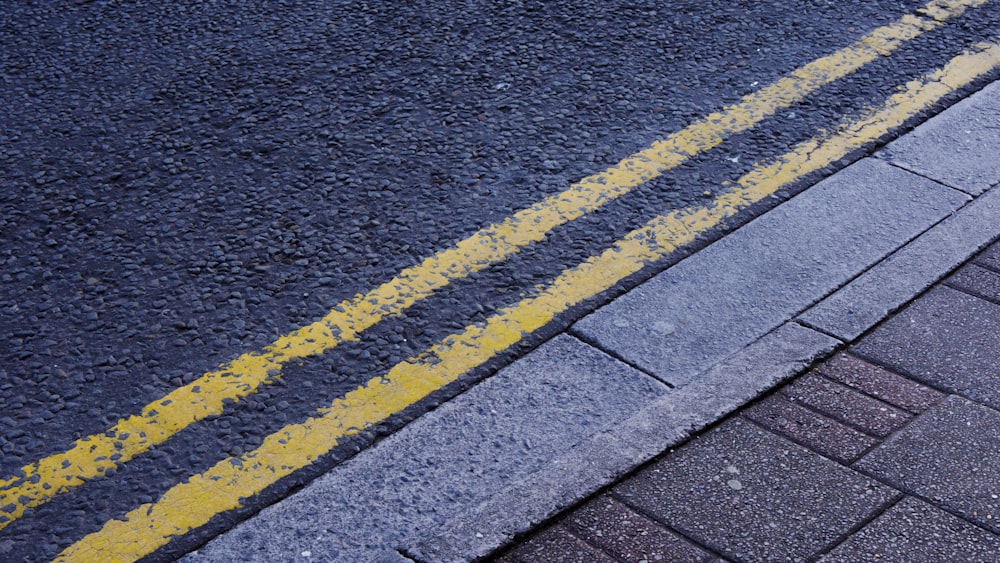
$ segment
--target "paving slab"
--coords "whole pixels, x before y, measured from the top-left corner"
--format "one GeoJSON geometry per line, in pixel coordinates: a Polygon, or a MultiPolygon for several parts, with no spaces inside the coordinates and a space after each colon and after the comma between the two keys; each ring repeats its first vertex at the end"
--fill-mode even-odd
{"type": "Polygon", "coordinates": [[[602,495],[575,511],[561,523],[577,535],[622,561],[636,561],[684,563],[711,562],[715,557],[659,524],[634,511],[608,495],[602,495]]]}
{"type": "Polygon", "coordinates": [[[974,264],[969,264],[961,269],[948,279],[947,285],[953,288],[982,297],[996,303],[1000,303],[1000,273],[974,264]]]}
{"type": "Polygon", "coordinates": [[[963,194],[875,159],[865,159],[831,177],[659,275],[578,322],[572,329],[589,341],[676,386],[688,383],[715,363],[780,325],[857,275],[951,213],[968,198],[963,194]]]}
{"type": "Polygon", "coordinates": [[[877,443],[875,439],[826,416],[821,415],[790,401],[781,394],[775,394],[743,411],[742,415],[772,431],[787,437],[827,457],[846,464],[852,463],[877,443]]]}
{"type": "Polygon", "coordinates": [[[593,547],[560,526],[554,526],[544,531],[509,554],[508,559],[520,563],[534,563],[538,562],[555,563],[617,563],[615,559],[602,551],[593,547]]]}
{"type": "Polygon", "coordinates": [[[881,563],[909,563],[915,561],[961,561],[1000,562],[1000,536],[994,535],[959,518],[912,497],[907,497],[853,535],[819,561],[826,563],[855,563],[865,561],[877,561],[881,563]]]}
{"type": "Polygon", "coordinates": [[[662,383],[570,337],[559,336],[493,376],[312,482],[302,491],[262,511],[258,516],[211,541],[187,561],[231,561],[249,553],[254,560],[296,560],[303,551],[310,551],[313,560],[338,561],[364,561],[414,545],[422,537],[432,535],[464,506],[481,503],[510,483],[539,470],[568,449],[607,426],[621,422],[668,390],[662,383]]]}
{"type": "Polygon", "coordinates": [[[997,352],[1000,348],[1000,306],[980,298],[946,287],[937,287],[883,324],[853,347],[853,352],[937,388],[956,393],[1000,409],[1000,364],[997,360],[997,352]]]}
{"type": "Polygon", "coordinates": [[[976,257],[975,263],[984,267],[992,269],[994,271],[1000,272],[1000,243],[991,246],[976,257]]]}
{"type": "Polygon", "coordinates": [[[1000,231],[1000,190],[993,189],[984,194],[916,239],[801,315],[798,320],[844,340],[853,340],[947,275],[957,264],[961,264],[994,239],[1000,231]]]}
{"type": "Polygon", "coordinates": [[[930,409],[866,455],[853,466],[908,493],[913,494],[994,532],[1000,532],[1000,419],[1000,412],[956,396],[950,396],[938,405],[930,409]]]}
{"type": "Polygon", "coordinates": [[[962,101],[918,127],[912,132],[889,144],[879,155],[887,161],[976,196],[1000,181],[1000,160],[996,159],[1000,151],[1000,130],[997,126],[996,116],[1000,114],[1000,83],[993,83],[974,95],[962,101]]]}
{"type": "Polygon", "coordinates": [[[829,378],[859,390],[867,394],[912,413],[919,414],[940,400],[944,395],[940,392],[846,353],[841,353],[820,365],[817,370],[829,378]]]}
{"type": "Polygon", "coordinates": [[[735,560],[802,560],[834,545],[841,537],[868,520],[899,496],[894,490],[800,446],[737,418],[698,438],[613,489],[615,497],[726,557],[735,560]]]}
{"type": "Polygon", "coordinates": [[[852,426],[868,434],[879,437],[884,437],[910,420],[911,415],[886,403],[846,386],[828,379],[814,372],[800,378],[790,385],[782,389],[782,393],[791,401],[808,406],[834,419],[852,426]]]}

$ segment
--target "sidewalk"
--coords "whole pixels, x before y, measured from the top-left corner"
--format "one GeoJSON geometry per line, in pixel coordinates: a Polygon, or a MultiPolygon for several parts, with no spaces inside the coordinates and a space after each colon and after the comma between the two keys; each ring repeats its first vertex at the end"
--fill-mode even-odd
{"type": "Polygon", "coordinates": [[[1000,560],[996,521],[1000,515],[1000,427],[1000,305],[992,302],[1000,288],[1000,247],[994,247],[942,285],[925,292],[1000,236],[1000,82],[990,85],[872,155],[827,178],[616,299],[500,371],[187,556],[186,561],[260,560],[421,562],[468,561],[499,554],[501,561],[642,561],[807,559],[825,554],[842,558],[1000,560]],[[508,544],[542,521],[550,526],[511,549],[508,544]]]}
{"type": "Polygon", "coordinates": [[[498,558],[497,562],[786,560],[859,561],[1000,561],[1000,337],[1000,242],[996,244],[846,350],[764,397],[565,515],[498,558]]]}

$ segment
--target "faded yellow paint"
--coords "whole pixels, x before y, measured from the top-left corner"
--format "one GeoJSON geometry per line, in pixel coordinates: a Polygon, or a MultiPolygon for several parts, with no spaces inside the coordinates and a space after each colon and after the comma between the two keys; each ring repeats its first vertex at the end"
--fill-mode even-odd
{"type": "Polygon", "coordinates": [[[757,166],[707,206],[678,210],[658,217],[631,233],[606,251],[565,272],[534,295],[488,319],[484,324],[469,326],[462,333],[449,336],[420,356],[396,365],[383,377],[376,377],[303,423],[289,425],[266,438],[258,449],[239,458],[224,459],[208,471],[170,489],[159,501],[138,507],[121,520],[108,521],[102,529],[84,538],[60,554],[59,561],[105,561],[134,560],[149,554],[175,537],[205,524],[213,515],[240,507],[241,499],[253,496],[281,478],[309,464],[335,447],[342,439],[399,412],[520,341],[523,336],[549,323],[556,315],[596,295],[655,260],[661,259],[707,230],[812,171],[819,170],[865,144],[880,137],[956,89],[1000,66],[1000,44],[981,44],[923,80],[910,83],[880,107],[843,123],[836,133],[818,136],[770,163],[757,166]]]}
{"type": "Polygon", "coordinates": [[[989,2],[991,0],[976,0],[971,2],[967,2],[960,0],[933,0],[917,11],[941,22],[962,14],[966,9],[980,6],[989,2]]]}
{"type": "Polygon", "coordinates": [[[778,110],[799,101],[817,89],[847,75],[880,56],[887,55],[903,43],[988,0],[935,0],[922,9],[933,19],[908,15],[889,25],[878,28],[846,48],[811,62],[768,86],[625,159],[608,170],[583,179],[571,187],[509,217],[501,223],[484,228],[468,238],[408,269],[370,292],[341,303],[320,320],[284,336],[259,352],[248,353],[145,406],[140,413],[120,420],[107,431],[82,438],[68,451],[50,456],[21,468],[22,474],[0,481],[0,506],[13,505],[13,511],[0,514],[0,529],[23,515],[25,510],[82,484],[156,446],[193,423],[222,413],[226,401],[237,401],[276,379],[287,362],[330,350],[341,343],[352,340],[385,317],[398,314],[444,286],[510,257],[526,246],[543,239],[553,228],[589,213],[699,153],[715,147],[728,136],[748,129],[778,110]]]}

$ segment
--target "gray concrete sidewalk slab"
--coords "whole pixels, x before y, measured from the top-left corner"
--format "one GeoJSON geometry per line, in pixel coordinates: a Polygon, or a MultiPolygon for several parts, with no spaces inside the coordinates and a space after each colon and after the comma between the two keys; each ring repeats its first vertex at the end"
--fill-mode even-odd
{"type": "Polygon", "coordinates": [[[312,482],[309,486],[187,556],[188,561],[238,561],[245,552],[260,560],[366,561],[399,555],[395,552],[435,533],[464,506],[480,504],[510,484],[538,470],[568,449],[609,425],[618,424],[669,389],[662,383],[568,336],[558,336],[521,360],[312,482]]]}
{"type": "Polygon", "coordinates": [[[891,163],[973,195],[978,195],[1000,182],[1000,128],[996,117],[1000,114],[1000,83],[994,83],[950,108],[913,131],[888,145],[877,155],[891,163]]]}
{"type": "Polygon", "coordinates": [[[841,286],[960,207],[968,197],[949,188],[873,159],[865,159],[824,181],[579,321],[572,329],[586,339],[674,385],[684,385],[724,357],[755,340],[841,286]]]}

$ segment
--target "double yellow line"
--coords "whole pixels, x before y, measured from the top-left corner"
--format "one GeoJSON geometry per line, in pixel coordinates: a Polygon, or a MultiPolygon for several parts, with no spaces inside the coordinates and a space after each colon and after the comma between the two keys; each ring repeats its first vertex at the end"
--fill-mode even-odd
{"type": "MultiPolygon", "coordinates": [[[[989,45],[959,57],[926,81],[913,83],[870,115],[844,124],[840,132],[815,138],[770,164],[758,166],[708,206],[671,212],[630,233],[612,248],[570,270],[517,305],[442,341],[419,357],[395,365],[386,376],[374,378],[303,423],[289,425],[265,439],[259,448],[237,459],[230,458],[168,491],[161,499],[130,512],[125,521],[115,520],[66,550],[61,557],[68,560],[132,560],[152,552],[172,538],[204,524],[214,515],[240,506],[240,502],[331,450],[340,440],[403,409],[450,382],[549,322],[555,315],[592,296],[694,239],[698,234],[807,173],[822,168],[868,141],[878,138],[942,96],[995,67],[1000,59],[997,46],[989,45]]],[[[338,305],[326,317],[276,341],[259,353],[247,354],[146,406],[140,414],[120,421],[107,432],[79,440],[71,449],[22,468],[23,474],[0,482],[0,506],[7,508],[5,525],[33,507],[147,451],[193,423],[222,412],[224,400],[238,400],[273,380],[287,361],[321,353],[350,340],[385,317],[399,313],[436,290],[499,261],[540,240],[554,227],[582,216],[756,123],[822,87],[895,50],[900,44],[987,0],[933,1],[921,10],[922,16],[909,15],[876,30],[849,47],[808,64],[767,87],[628,158],[606,171],[584,179],[566,190],[477,233],[413,267],[369,293],[338,305]]]]}

